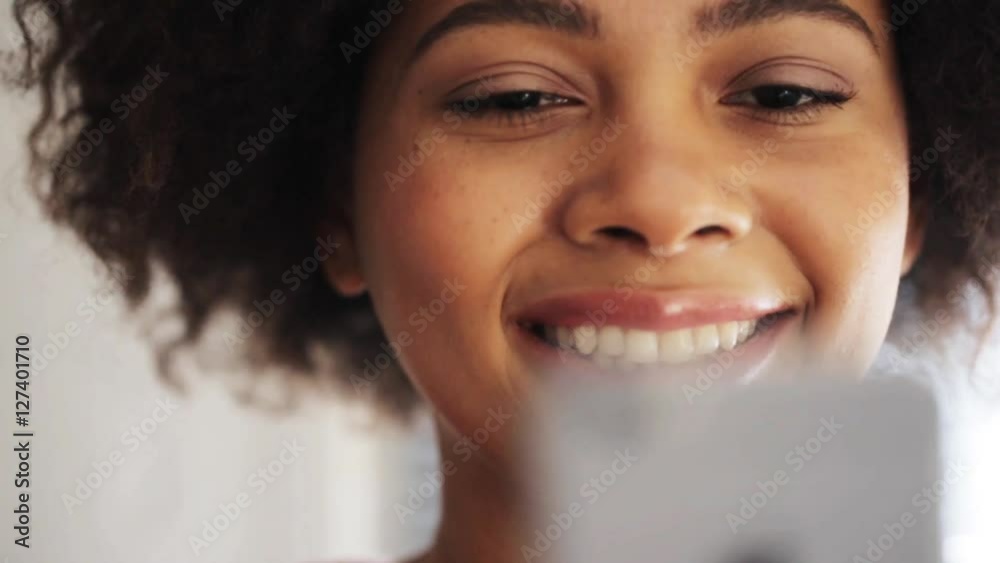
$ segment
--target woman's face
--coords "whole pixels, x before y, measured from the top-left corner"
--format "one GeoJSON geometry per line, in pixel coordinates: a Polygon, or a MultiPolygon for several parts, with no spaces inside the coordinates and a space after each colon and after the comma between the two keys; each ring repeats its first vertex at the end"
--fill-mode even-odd
{"type": "MultiPolygon", "coordinates": [[[[919,248],[919,234],[908,229],[907,132],[891,37],[882,32],[888,11],[878,0],[586,0],[579,3],[535,0],[403,0],[378,36],[363,96],[351,217],[358,268],[389,341],[400,352],[401,363],[451,432],[470,436],[478,429],[496,430],[496,412],[508,413],[556,368],[590,369],[623,379],[649,372],[705,390],[716,380],[812,374],[833,369],[855,377],[867,369],[886,335],[901,275],[919,248]]],[[[482,445],[494,456],[508,447],[505,436],[482,445]]],[[[332,278],[343,287],[344,267],[332,278]]]]}

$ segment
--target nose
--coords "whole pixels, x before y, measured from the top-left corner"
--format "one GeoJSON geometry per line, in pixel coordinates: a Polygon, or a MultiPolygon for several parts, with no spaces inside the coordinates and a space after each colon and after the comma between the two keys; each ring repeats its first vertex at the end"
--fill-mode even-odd
{"type": "Polygon", "coordinates": [[[708,147],[683,146],[679,143],[633,143],[622,138],[614,150],[572,194],[563,211],[563,229],[567,237],[577,245],[593,249],[627,249],[653,253],[661,257],[718,249],[731,245],[747,236],[754,224],[753,212],[746,195],[726,188],[719,165],[712,161],[712,153],[708,147]]]}

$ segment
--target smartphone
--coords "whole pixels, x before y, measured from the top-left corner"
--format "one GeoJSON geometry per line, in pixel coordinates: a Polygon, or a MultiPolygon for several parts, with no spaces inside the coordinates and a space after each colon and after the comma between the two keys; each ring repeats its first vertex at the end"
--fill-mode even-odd
{"type": "Polygon", "coordinates": [[[829,379],[746,385],[716,383],[707,390],[656,383],[560,378],[533,410],[538,423],[522,441],[529,464],[526,479],[535,494],[527,512],[523,560],[565,563],[652,562],[708,563],[940,563],[942,547],[938,503],[924,494],[942,480],[938,408],[930,390],[904,379],[858,382],[829,379]]]}

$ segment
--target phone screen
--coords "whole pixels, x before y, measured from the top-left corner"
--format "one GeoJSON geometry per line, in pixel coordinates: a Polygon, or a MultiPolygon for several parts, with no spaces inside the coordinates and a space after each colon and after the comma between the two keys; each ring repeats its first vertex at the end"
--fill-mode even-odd
{"type": "Polygon", "coordinates": [[[653,383],[589,382],[556,385],[534,409],[540,421],[535,433],[527,437],[529,480],[535,492],[522,551],[525,561],[572,563],[640,562],[731,563],[940,563],[941,544],[938,505],[923,495],[941,479],[937,409],[930,392],[903,379],[861,383],[829,381],[717,386],[705,391],[653,383]]]}

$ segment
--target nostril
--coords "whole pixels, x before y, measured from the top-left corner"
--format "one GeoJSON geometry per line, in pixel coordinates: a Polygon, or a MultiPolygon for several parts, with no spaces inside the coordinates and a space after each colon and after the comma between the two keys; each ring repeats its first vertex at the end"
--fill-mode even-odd
{"type": "Polygon", "coordinates": [[[646,244],[646,238],[641,234],[634,230],[627,227],[617,226],[603,227],[597,232],[609,238],[646,244]]]}
{"type": "Polygon", "coordinates": [[[694,234],[702,237],[717,234],[726,235],[729,231],[723,227],[716,225],[712,225],[704,227],[697,230],[694,234]]]}

